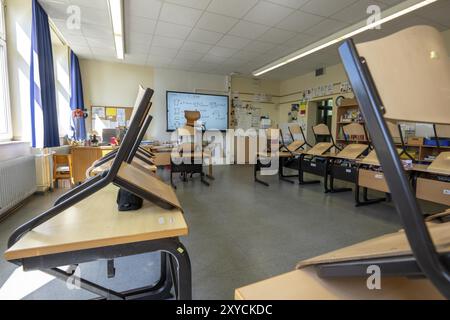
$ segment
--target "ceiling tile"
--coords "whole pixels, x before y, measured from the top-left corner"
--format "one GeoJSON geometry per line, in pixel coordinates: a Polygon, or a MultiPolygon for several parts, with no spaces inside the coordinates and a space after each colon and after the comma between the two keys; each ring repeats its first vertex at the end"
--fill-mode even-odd
{"type": "Polygon", "coordinates": [[[171,62],[170,66],[173,67],[175,67],[183,70],[188,69],[193,66],[195,62],[194,61],[177,58],[176,58],[171,62]]]}
{"type": "Polygon", "coordinates": [[[178,49],[165,48],[154,46],[152,44],[152,46],[150,50],[150,55],[153,56],[160,56],[169,58],[173,58],[177,55],[178,51],[178,49]]]}
{"type": "Polygon", "coordinates": [[[114,57],[116,57],[116,54],[115,49],[113,49],[102,47],[91,47],[91,50],[94,56],[105,57],[109,58],[114,57]]]}
{"type": "Polygon", "coordinates": [[[307,29],[315,25],[324,20],[324,18],[319,16],[307,13],[300,11],[296,11],[278,24],[278,28],[279,28],[295,32],[302,32],[307,29]]]}
{"type": "Polygon", "coordinates": [[[371,5],[375,5],[379,6],[382,11],[388,6],[378,1],[372,0],[360,0],[346,8],[331,16],[331,18],[352,24],[368,18],[369,16],[367,10],[371,5]]]}
{"type": "MultiPolygon", "coordinates": [[[[216,63],[220,63],[224,61],[227,58],[218,56],[208,53],[203,57],[201,61],[203,62],[216,63]]],[[[217,68],[217,65],[216,66],[217,68]]]]}
{"type": "Polygon", "coordinates": [[[230,57],[238,51],[238,49],[227,48],[216,46],[210,50],[208,54],[211,54],[219,57],[228,58],[230,57]]]}
{"type": "Polygon", "coordinates": [[[129,53],[125,54],[125,58],[124,60],[126,63],[142,65],[145,65],[147,61],[148,55],[146,54],[127,54],[129,53]]]}
{"type": "Polygon", "coordinates": [[[146,19],[148,18],[134,17],[130,17],[130,19],[126,19],[125,24],[125,32],[130,32],[132,33],[137,32],[141,33],[152,34],[155,32],[156,26],[156,20],[146,19]]]}
{"type": "Polygon", "coordinates": [[[356,2],[358,0],[331,0],[333,1],[327,0],[312,0],[307,3],[300,8],[302,11],[318,15],[325,17],[328,17],[340,11],[346,7],[356,2]]]}
{"type": "Polygon", "coordinates": [[[136,43],[144,43],[148,44],[152,41],[153,35],[149,34],[142,33],[136,32],[132,32],[134,33],[127,33],[125,39],[131,42],[136,43]]]}
{"type": "Polygon", "coordinates": [[[192,41],[194,41],[209,44],[216,44],[223,36],[223,34],[215,32],[198,29],[193,29],[188,39],[192,41]]]}
{"type": "Polygon", "coordinates": [[[82,24],[87,23],[96,25],[100,25],[110,27],[112,26],[109,10],[103,10],[91,8],[84,7],[80,7],[81,9],[81,22],[82,24]]]}
{"type": "Polygon", "coordinates": [[[126,16],[130,15],[132,16],[143,17],[155,20],[157,20],[159,16],[161,7],[163,2],[156,0],[129,0],[124,2],[124,11],[126,16]]]}
{"type": "Polygon", "coordinates": [[[328,19],[325,19],[325,20],[316,25],[311,28],[304,31],[305,34],[313,36],[317,36],[323,38],[343,29],[349,25],[340,21],[328,19]]]}
{"type": "Polygon", "coordinates": [[[289,31],[275,28],[271,28],[264,34],[260,37],[259,36],[258,40],[274,43],[277,44],[281,44],[296,36],[296,33],[294,32],[289,31]]]}
{"type": "Polygon", "coordinates": [[[85,37],[99,38],[108,40],[113,41],[113,32],[112,28],[89,24],[82,24],[82,32],[85,37]]]}
{"type": "Polygon", "coordinates": [[[65,34],[64,33],[64,37],[66,41],[71,45],[69,46],[88,46],[87,42],[85,37],[81,35],[65,34]]]}
{"type": "Polygon", "coordinates": [[[159,36],[154,36],[153,40],[152,45],[159,47],[165,48],[178,49],[183,45],[184,40],[159,36]]]}
{"type": "Polygon", "coordinates": [[[252,22],[266,25],[273,26],[277,24],[293,12],[293,9],[287,8],[270,2],[262,1],[252,8],[249,12],[244,18],[246,20],[252,22]]]}
{"type": "MultiPolygon", "coordinates": [[[[108,10],[108,0],[99,0],[95,1],[89,0],[64,0],[68,3],[70,3],[76,5],[85,7],[98,9],[103,10],[108,10]]],[[[54,2],[54,0],[48,0],[48,2],[54,2]]]]}
{"type": "Polygon", "coordinates": [[[183,59],[187,60],[196,61],[200,60],[204,55],[203,53],[200,53],[183,50],[180,50],[177,55],[176,57],[179,59],[183,59]]]}
{"type": "Polygon", "coordinates": [[[115,45],[114,43],[104,39],[96,38],[86,38],[88,44],[91,48],[93,47],[109,49],[115,50],[115,45]]]}
{"type": "Polygon", "coordinates": [[[251,40],[246,39],[230,35],[225,35],[217,44],[217,45],[228,48],[239,49],[241,49],[250,43],[251,40]]]}
{"type": "Polygon", "coordinates": [[[148,54],[151,42],[146,43],[138,42],[133,42],[127,39],[126,38],[125,52],[129,54],[148,54]]]}
{"type": "Polygon", "coordinates": [[[213,13],[205,12],[198,22],[197,27],[201,29],[222,33],[227,33],[238,21],[238,19],[217,14],[213,13]]]}
{"type": "Polygon", "coordinates": [[[310,0],[269,0],[270,2],[285,6],[286,7],[292,8],[294,9],[298,9],[307,2],[310,0]]]}
{"type": "Polygon", "coordinates": [[[164,3],[164,4],[161,10],[160,16],[160,20],[162,21],[184,25],[192,27],[196,24],[200,17],[202,13],[202,11],[196,9],[190,8],[168,3],[164,3]]]}
{"type": "Polygon", "coordinates": [[[171,23],[160,21],[158,21],[155,33],[157,35],[175,38],[180,39],[184,39],[188,36],[192,29],[192,28],[171,23]]]}
{"type": "Polygon", "coordinates": [[[298,49],[302,48],[315,41],[319,39],[319,37],[314,37],[309,35],[303,34],[298,34],[298,35],[291,39],[290,39],[283,44],[284,45],[294,49],[298,49]]]}
{"type": "Polygon", "coordinates": [[[166,0],[166,2],[168,2],[184,6],[188,7],[202,10],[206,9],[206,8],[210,2],[210,0],[166,0]]]}
{"type": "Polygon", "coordinates": [[[244,0],[246,1],[240,0],[213,0],[207,9],[207,11],[221,14],[237,18],[242,18],[253,6],[257,4],[258,0],[244,0]]]}
{"type": "Polygon", "coordinates": [[[157,55],[158,56],[153,55],[149,55],[148,59],[147,60],[147,64],[155,66],[166,65],[170,64],[172,62],[173,58],[170,58],[165,56],[161,56],[157,55]]]}
{"type": "Polygon", "coordinates": [[[254,51],[260,53],[264,53],[274,48],[275,46],[274,44],[266,42],[258,41],[253,41],[253,42],[246,46],[244,49],[248,51],[254,51]]]}
{"type": "Polygon", "coordinates": [[[197,42],[193,41],[185,41],[184,46],[183,44],[182,50],[204,54],[208,52],[212,47],[211,45],[197,42]]]}
{"type": "Polygon", "coordinates": [[[270,27],[263,25],[245,21],[241,21],[228,33],[231,35],[239,36],[245,38],[252,39],[256,39],[266,32],[270,27]]]}

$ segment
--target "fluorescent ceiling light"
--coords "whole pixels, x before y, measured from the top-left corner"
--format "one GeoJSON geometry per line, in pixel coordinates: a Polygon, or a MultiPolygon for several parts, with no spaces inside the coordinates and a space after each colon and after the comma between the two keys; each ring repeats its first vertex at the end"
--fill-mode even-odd
{"type": "Polygon", "coordinates": [[[253,76],[259,76],[279,68],[285,65],[309,55],[347,39],[352,37],[365,31],[373,29],[385,23],[393,20],[399,17],[419,9],[439,0],[427,0],[423,1],[413,0],[407,0],[387,10],[382,13],[383,18],[368,25],[365,20],[341,31],[333,35],[297,51],[266,66],[253,72],[253,76]]]}
{"type": "Polygon", "coordinates": [[[112,21],[114,36],[117,58],[123,60],[124,58],[124,47],[123,24],[123,0],[109,0],[109,7],[112,21]]]}

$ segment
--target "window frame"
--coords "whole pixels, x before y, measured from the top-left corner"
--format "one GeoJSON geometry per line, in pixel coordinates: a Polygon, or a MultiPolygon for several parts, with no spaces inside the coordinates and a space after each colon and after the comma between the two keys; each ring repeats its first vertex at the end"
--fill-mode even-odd
{"type": "MultiPolygon", "coordinates": [[[[11,115],[10,92],[10,87],[8,69],[7,45],[6,36],[6,17],[5,13],[6,9],[5,0],[0,0],[0,46],[3,47],[3,54],[1,54],[0,59],[2,59],[4,63],[4,72],[0,69],[0,74],[4,74],[4,90],[5,96],[3,97],[4,101],[0,104],[0,115],[6,119],[6,131],[0,131],[0,141],[11,141],[13,137],[12,122],[11,115]]],[[[0,85],[2,83],[0,80],[0,85]]]]}

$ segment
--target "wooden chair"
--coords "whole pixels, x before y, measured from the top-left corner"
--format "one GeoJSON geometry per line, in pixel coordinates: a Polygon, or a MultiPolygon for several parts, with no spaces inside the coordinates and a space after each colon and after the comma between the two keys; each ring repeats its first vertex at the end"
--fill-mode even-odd
{"type": "Polygon", "coordinates": [[[53,179],[54,183],[58,181],[59,180],[69,180],[71,184],[73,184],[73,180],[72,159],[72,155],[70,154],[54,154],[53,157],[53,179]]]}

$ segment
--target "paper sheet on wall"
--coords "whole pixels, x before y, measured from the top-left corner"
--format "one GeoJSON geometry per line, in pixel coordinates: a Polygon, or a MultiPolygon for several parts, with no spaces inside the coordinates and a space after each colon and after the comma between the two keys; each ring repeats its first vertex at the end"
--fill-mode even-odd
{"type": "Polygon", "coordinates": [[[109,117],[115,117],[117,114],[117,109],[115,108],[106,108],[106,116],[109,117]]]}
{"type": "Polygon", "coordinates": [[[125,126],[126,124],[126,110],[121,108],[120,107],[117,111],[116,120],[118,124],[118,126],[125,126]]]}
{"type": "Polygon", "coordinates": [[[92,117],[95,118],[97,117],[100,118],[104,119],[106,116],[105,112],[105,108],[103,107],[92,107],[92,117]]]}

